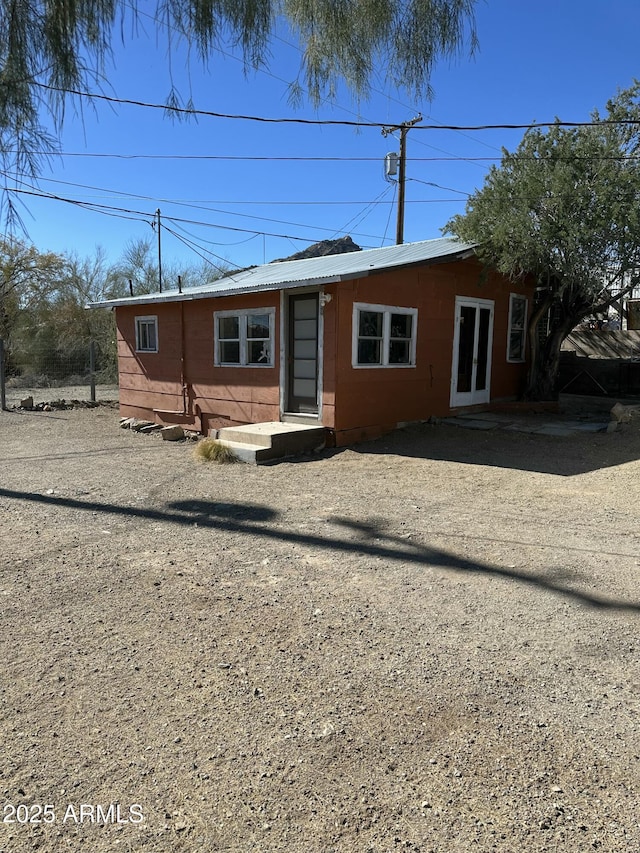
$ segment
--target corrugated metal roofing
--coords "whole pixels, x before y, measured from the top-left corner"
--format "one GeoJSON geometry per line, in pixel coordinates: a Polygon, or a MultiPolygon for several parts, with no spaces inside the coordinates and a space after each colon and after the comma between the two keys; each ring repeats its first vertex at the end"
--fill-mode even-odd
{"type": "Polygon", "coordinates": [[[89,307],[107,307],[190,300],[297,287],[327,284],[332,282],[357,278],[388,269],[424,263],[453,260],[471,255],[476,245],[448,238],[439,238],[431,240],[315,258],[271,263],[228,275],[221,279],[202,286],[186,289],[181,293],[177,290],[145,295],[93,302],[89,307]]]}

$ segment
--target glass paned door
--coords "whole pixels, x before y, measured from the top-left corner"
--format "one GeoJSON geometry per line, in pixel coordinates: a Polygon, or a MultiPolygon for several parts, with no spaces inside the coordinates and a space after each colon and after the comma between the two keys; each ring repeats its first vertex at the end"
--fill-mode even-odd
{"type": "Polygon", "coordinates": [[[289,310],[288,367],[288,387],[287,411],[293,413],[304,413],[313,414],[318,412],[318,293],[306,295],[294,295],[289,298],[289,310]]]}
{"type": "Polygon", "coordinates": [[[491,353],[493,325],[494,302],[489,300],[476,300],[456,297],[456,306],[451,389],[451,407],[485,403],[490,399],[491,353]]]}

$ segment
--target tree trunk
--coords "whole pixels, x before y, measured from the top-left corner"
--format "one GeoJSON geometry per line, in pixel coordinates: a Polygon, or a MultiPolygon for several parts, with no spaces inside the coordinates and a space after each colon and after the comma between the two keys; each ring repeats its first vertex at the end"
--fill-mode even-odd
{"type": "Polygon", "coordinates": [[[558,293],[549,292],[537,307],[531,318],[529,326],[529,344],[530,366],[523,398],[530,401],[557,401],[559,396],[558,382],[560,361],[561,345],[571,331],[593,308],[593,303],[585,298],[579,286],[566,286],[558,293]],[[542,342],[538,339],[538,324],[548,317],[549,321],[548,333],[542,342]]]}
{"type": "Polygon", "coordinates": [[[568,333],[564,327],[550,331],[543,344],[539,344],[535,351],[535,357],[532,361],[529,372],[526,388],[522,398],[529,401],[557,401],[559,396],[558,383],[561,344],[568,333]]]}

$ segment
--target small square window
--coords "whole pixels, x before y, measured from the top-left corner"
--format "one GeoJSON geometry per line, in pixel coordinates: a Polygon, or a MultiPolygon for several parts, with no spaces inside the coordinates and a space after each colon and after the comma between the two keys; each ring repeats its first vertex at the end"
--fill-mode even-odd
{"type": "Polygon", "coordinates": [[[215,332],[214,363],[218,366],[230,365],[247,366],[272,366],[275,309],[264,309],[259,311],[249,310],[233,312],[215,312],[215,332]]]}
{"type": "Polygon", "coordinates": [[[382,306],[365,305],[355,303],[354,311],[353,367],[375,366],[384,367],[415,366],[416,325],[417,309],[409,308],[393,308],[382,306]]]}
{"type": "Polygon", "coordinates": [[[158,341],[157,316],[147,316],[145,317],[135,317],[136,352],[158,352],[158,341]]]}

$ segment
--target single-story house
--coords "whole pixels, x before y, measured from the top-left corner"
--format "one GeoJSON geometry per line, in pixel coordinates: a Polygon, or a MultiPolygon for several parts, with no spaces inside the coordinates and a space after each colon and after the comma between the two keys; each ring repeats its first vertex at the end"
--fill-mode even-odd
{"type": "Polygon", "coordinates": [[[344,445],[380,435],[402,423],[423,420],[518,397],[526,373],[526,322],[533,303],[533,286],[525,282],[515,283],[479,262],[473,245],[443,238],[377,249],[266,264],[228,275],[205,286],[93,303],[91,307],[110,306],[116,311],[121,414],[165,424],[177,423],[205,434],[227,426],[273,422],[309,423],[325,427],[331,443],[344,445]]]}

